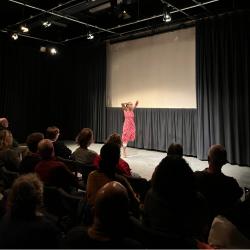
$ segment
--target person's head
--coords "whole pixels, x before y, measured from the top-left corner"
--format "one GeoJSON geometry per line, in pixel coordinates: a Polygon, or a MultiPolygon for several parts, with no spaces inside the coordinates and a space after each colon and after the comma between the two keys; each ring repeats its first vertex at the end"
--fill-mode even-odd
{"type": "Polygon", "coordinates": [[[93,133],[91,129],[89,128],[84,128],[78,135],[76,138],[76,144],[80,146],[82,148],[86,148],[90,146],[94,141],[93,140],[93,133]]]}
{"type": "Polygon", "coordinates": [[[35,212],[36,212],[38,207],[43,204],[43,184],[36,173],[31,173],[27,174],[24,174],[17,178],[14,182],[11,189],[10,188],[10,193],[7,200],[6,210],[11,213],[11,215],[19,218],[30,217],[34,216],[35,212]]]}
{"type": "Polygon", "coordinates": [[[131,110],[133,109],[133,103],[132,102],[128,102],[128,104],[126,104],[126,107],[131,110]]]}
{"type": "Polygon", "coordinates": [[[209,166],[212,166],[219,170],[219,169],[223,168],[221,167],[227,163],[228,163],[227,158],[227,154],[226,149],[222,146],[218,144],[216,144],[211,147],[208,152],[208,160],[209,166]]]}
{"type": "Polygon", "coordinates": [[[5,118],[0,118],[0,126],[7,128],[9,124],[7,119],[5,118]]]}
{"type": "Polygon", "coordinates": [[[108,176],[113,176],[115,173],[115,166],[119,163],[120,155],[120,150],[119,146],[114,143],[107,143],[101,148],[100,153],[101,159],[99,163],[100,169],[99,169],[100,171],[108,176]]]}
{"type": "Polygon", "coordinates": [[[108,138],[105,143],[107,144],[108,143],[116,143],[114,144],[118,145],[119,149],[122,145],[122,142],[120,134],[114,133],[115,134],[111,134],[108,138]]]}
{"type": "Polygon", "coordinates": [[[194,175],[192,170],[189,165],[184,159],[179,156],[166,156],[160,163],[157,169],[154,184],[154,188],[159,196],[166,200],[181,199],[185,198],[189,193],[193,193],[193,191],[196,191],[196,184],[194,175]]]}
{"type": "Polygon", "coordinates": [[[101,223],[100,227],[102,231],[111,236],[118,235],[122,233],[123,227],[127,220],[129,215],[129,199],[127,191],[125,187],[121,184],[115,181],[113,181],[106,184],[101,188],[100,188],[95,197],[94,205],[92,209],[92,213],[96,220],[101,223]]]}
{"type": "Polygon", "coordinates": [[[182,157],[183,157],[183,150],[182,146],[179,143],[175,142],[173,144],[172,142],[168,148],[167,153],[168,156],[172,155],[176,155],[182,157]]]}
{"type": "Polygon", "coordinates": [[[36,151],[37,153],[38,147],[38,143],[42,140],[44,139],[44,135],[42,133],[36,132],[38,133],[33,133],[28,136],[26,141],[27,145],[27,146],[31,152],[35,153],[36,151]]]}
{"type": "Polygon", "coordinates": [[[13,138],[11,132],[7,130],[3,130],[1,131],[0,132],[0,149],[4,149],[8,148],[12,146],[13,138]]]}
{"type": "Polygon", "coordinates": [[[54,151],[53,142],[52,144],[51,140],[47,139],[45,139],[41,140],[38,144],[38,154],[43,158],[49,158],[54,156],[54,151]]]}
{"type": "Polygon", "coordinates": [[[56,141],[58,138],[60,131],[57,127],[53,126],[52,127],[48,127],[46,131],[46,134],[47,138],[53,141],[56,141]]]}

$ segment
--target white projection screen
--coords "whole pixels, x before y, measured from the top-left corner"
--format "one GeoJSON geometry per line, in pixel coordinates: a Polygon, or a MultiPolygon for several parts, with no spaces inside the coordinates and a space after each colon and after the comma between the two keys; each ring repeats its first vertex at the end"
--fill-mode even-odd
{"type": "Polygon", "coordinates": [[[139,99],[139,107],[148,108],[196,108],[195,73],[195,28],[175,31],[141,39],[114,44],[113,45],[107,44],[107,107],[120,107],[122,102],[134,102],[139,99]]]}

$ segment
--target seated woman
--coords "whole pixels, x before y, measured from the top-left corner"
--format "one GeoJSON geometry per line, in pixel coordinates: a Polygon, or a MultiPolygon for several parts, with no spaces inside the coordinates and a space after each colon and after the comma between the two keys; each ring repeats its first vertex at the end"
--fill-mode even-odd
{"type": "Polygon", "coordinates": [[[59,156],[59,157],[67,159],[71,156],[72,152],[64,143],[63,141],[58,141],[58,138],[60,134],[60,130],[57,127],[53,126],[47,128],[46,133],[47,138],[51,140],[53,144],[54,147],[55,157],[59,156]]]}
{"type": "Polygon", "coordinates": [[[61,231],[55,226],[53,222],[46,219],[41,213],[37,212],[38,207],[43,203],[43,185],[36,173],[30,173],[22,175],[14,181],[8,197],[6,208],[7,212],[0,222],[0,249],[5,249],[9,248],[14,249],[31,249],[29,248],[37,249],[56,248],[58,247],[61,231]]]}
{"type": "Polygon", "coordinates": [[[0,131],[0,166],[5,166],[8,171],[17,172],[20,166],[21,161],[18,155],[15,151],[12,146],[13,138],[11,132],[7,130],[4,130],[0,131]]]}
{"type": "Polygon", "coordinates": [[[99,163],[99,170],[94,171],[89,174],[87,183],[86,194],[88,201],[91,205],[94,205],[95,196],[99,189],[107,183],[112,181],[116,181],[122,184],[127,190],[129,196],[130,202],[130,210],[134,215],[138,217],[140,213],[139,204],[140,206],[140,201],[135,195],[131,186],[125,177],[121,176],[116,173],[116,166],[119,162],[120,156],[120,148],[116,144],[112,143],[106,143],[101,149],[101,159],[99,163]]]}
{"type": "Polygon", "coordinates": [[[20,174],[29,173],[33,173],[36,165],[40,162],[41,159],[37,152],[38,150],[38,143],[42,140],[44,139],[44,135],[41,133],[31,133],[27,138],[26,143],[29,149],[29,151],[22,160],[20,166],[19,172],[20,174]]]}
{"type": "Polygon", "coordinates": [[[196,184],[192,169],[184,159],[178,156],[166,156],[160,163],[156,171],[154,186],[148,192],[145,198],[144,205],[144,211],[145,217],[143,223],[155,230],[161,232],[193,236],[197,238],[200,236],[204,236],[207,230],[208,218],[208,207],[204,198],[200,193],[196,192],[196,184]]]}
{"type": "MultiPolygon", "coordinates": [[[[131,177],[132,177],[131,169],[129,167],[128,163],[121,158],[120,158],[118,163],[115,168],[116,169],[116,173],[120,173],[125,174],[131,177]]],[[[122,145],[122,142],[121,138],[119,134],[114,133],[109,136],[105,143],[115,143],[120,149],[122,145]]],[[[101,159],[101,157],[102,156],[98,155],[95,160],[93,165],[97,168],[99,169],[99,163],[101,159]]]]}
{"type": "Polygon", "coordinates": [[[78,135],[76,138],[76,142],[79,147],[73,152],[72,157],[72,158],[76,159],[74,160],[83,164],[93,165],[93,164],[98,154],[94,151],[87,148],[93,143],[93,134],[92,130],[88,128],[84,128],[78,135]]]}

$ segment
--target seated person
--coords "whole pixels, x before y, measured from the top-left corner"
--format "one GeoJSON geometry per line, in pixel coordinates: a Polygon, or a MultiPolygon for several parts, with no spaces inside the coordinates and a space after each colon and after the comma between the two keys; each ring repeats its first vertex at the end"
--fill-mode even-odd
{"type": "Polygon", "coordinates": [[[22,160],[20,166],[19,172],[20,174],[29,173],[33,173],[36,165],[41,161],[40,157],[37,152],[38,150],[38,143],[42,140],[44,139],[44,135],[41,133],[31,133],[27,138],[26,143],[29,149],[29,151],[22,160]]]}
{"type": "Polygon", "coordinates": [[[41,161],[36,165],[35,170],[35,171],[39,176],[42,182],[46,185],[50,185],[55,186],[59,188],[61,188],[66,192],[70,194],[71,194],[71,187],[78,187],[78,180],[74,175],[67,167],[64,163],[58,161],[57,162],[55,157],[53,157],[54,155],[54,150],[52,142],[48,139],[43,139],[45,140],[41,140],[38,144],[38,153],[41,157],[41,161]]]}
{"type": "Polygon", "coordinates": [[[165,233],[171,233],[181,235],[193,236],[197,237],[205,235],[207,230],[208,218],[208,207],[204,198],[200,193],[196,191],[196,184],[192,169],[184,159],[178,156],[166,156],[160,163],[156,171],[154,186],[147,192],[144,203],[144,213],[145,215],[143,223],[154,230],[165,233]]]}
{"type": "Polygon", "coordinates": [[[99,170],[94,171],[89,174],[87,183],[86,194],[88,201],[91,205],[94,205],[95,197],[99,189],[107,183],[112,181],[116,181],[121,183],[127,190],[129,196],[130,202],[130,210],[135,216],[139,216],[140,211],[139,207],[140,201],[135,195],[131,186],[125,177],[117,174],[115,167],[119,163],[120,155],[120,148],[116,144],[112,143],[106,143],[101,149],[101,159],[99,163],[99,170]]]}
{"type": "Polygon", "coordinates": [[[8,197],[6,208],[7,212],[0,222],[0,249],[37,249],[58,248],[61,232],[54,224],[52,221],[46,219],[42,214],[37,211],[38,207],[43,204],[43,184],[35,173],[30,173],[28,174],[24,174],[14,181],[8,197]]]}
{"type": "Polygon", "coordinates": [[[223,211],[214,219],[211,230],[210,229],[208,241],[209,245],[215,248],[232,249],[250,249],[250,212],[249,214],[250,208],[250,198],[241,203],[237,206],[223,211]]]}
{"type": "Polygon", "coordinates": [[[54,148],[55,156],[56,158],[58,156],[62,158],[69,159],[69,157],[72,153],[72,151],[65,145],[63,141],[58,141],[58,139],[60,131],[57,127],[53,126],[47,128],[46,133],[47,138],[51,140],[53,144],[54,148]]]}
{"type": "Polygon", "coordinates": [[[92,130],[88,128],[84,128],[78,135],[76,138],[76,142],[79,147],[73,152],[72,157],[75,161],[84,164],[93,165],[93,164],[98,154],[94,151],[87,148],[93,143],[93,134],[92,130]]]}
{"type": "MultiPolygon", "coordinates": [[[[121,173],[129,176],[132,177],[132,173],[130,168],[129,167],[128,163],[121,158],[120,157],[119,162],[116,166],[116,173],[121,173]]],[[[105,143],[114,143],[119,146],[120,149],[122,145],[122,141],[121,138],[119,134],[113,133],[115,134],[111,134],[108,139],[107,139],[105,143]]],[[[101,157],[102,156],[98,155],[95,160],[93,165],[99,169],[99,163],[101,159],[101,157]]]]}
{"type": "Polygon", "coordinates": [[[216,216],[223,210],[230,208],[232,204],[236,202],[244,194],[242,189],[234,178],[224,175],[221,170],[223,166],[227,163],[227,154],[226,150],[223,146],[219,145],[214,145],[209,149],[208,156],[208,161],[209,167],[201,171],[196,171],[194,174],[197,184],[198,190],[205,198],[208,204],[210,212],[210,226],[215,216],[216,216]]]}
{"type": "Polygon", "coordinates": [[[14,150],[12,146],[13,140],[13,138],[11,132],[7,130],[1,130],[0,133],[0,166],[5,166],[8,171],[17,172],[18,172],[20,165],[21,161],[18,155],[14,150]]]}
{"type": "Polygon", "coordinates": [[[142,248],[142,245],[138,242],[132,239],[124,237],[126,224],[129,219],[129,197],[126,188],[119,183],[114,181],[111,181],[100,188],[96,195],[92,209],[92,213],[94,217],[94,223],[90,228],[78,227],[71,229],[64,238],[61,248],[66,249],[129,249],[133,248],[134,249],[142,248]]]}
{"type": "MultiPolygon", "coordinates": [[[[18,142],[13,138],[12,146],[15,151],[18,155],[21,154],[21,159],[23,159],[25,155],[26,155],[29,150],[27,146],[20,146],[18,142]]],[[[9,124],[7,119],[5,118],[0,118],[0,131],[5,130],[9,130],[7,129],[9,125],[9,124]]]]}

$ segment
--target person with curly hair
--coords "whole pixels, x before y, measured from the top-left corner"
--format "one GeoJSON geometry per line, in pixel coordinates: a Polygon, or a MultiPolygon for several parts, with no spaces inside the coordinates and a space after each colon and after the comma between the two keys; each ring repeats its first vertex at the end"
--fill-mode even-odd
{"type": "Polygon", "coordinates": [[[0,166],[5,166],[7,170],[15,172],[17,172],[20,166],[21,161],[18,155],[15,151],[13,147],[12,148],[13,138],[11,132],[7,130],[4,130],[0,131],[0,166]]]}
{"type": "Polygon", "coordinates": [[[32,248],[34,249],[57,248],[59,244],[60,230],[56,227],[52,221],[46,219],[42,214],[38,212],[38,207],[43,204],[43,184],[35,173],[31,173],[22,175],[14,181],[8,197],[6,208],[7,212],[0,222],[0,249],[28,249],[32,248]]]}
{"type": "Polygon", "coordinates": [[[94,142],[93,138],[93,134],[92,130],[88,128],[84,128],[78,135],[76,138],[76,143],[79,147],[73,152],[72,157],[76,161],[81,163],[84,164],[92,165],[98,155],[98,154],[94,151],[87,148],[94,142]]]}

